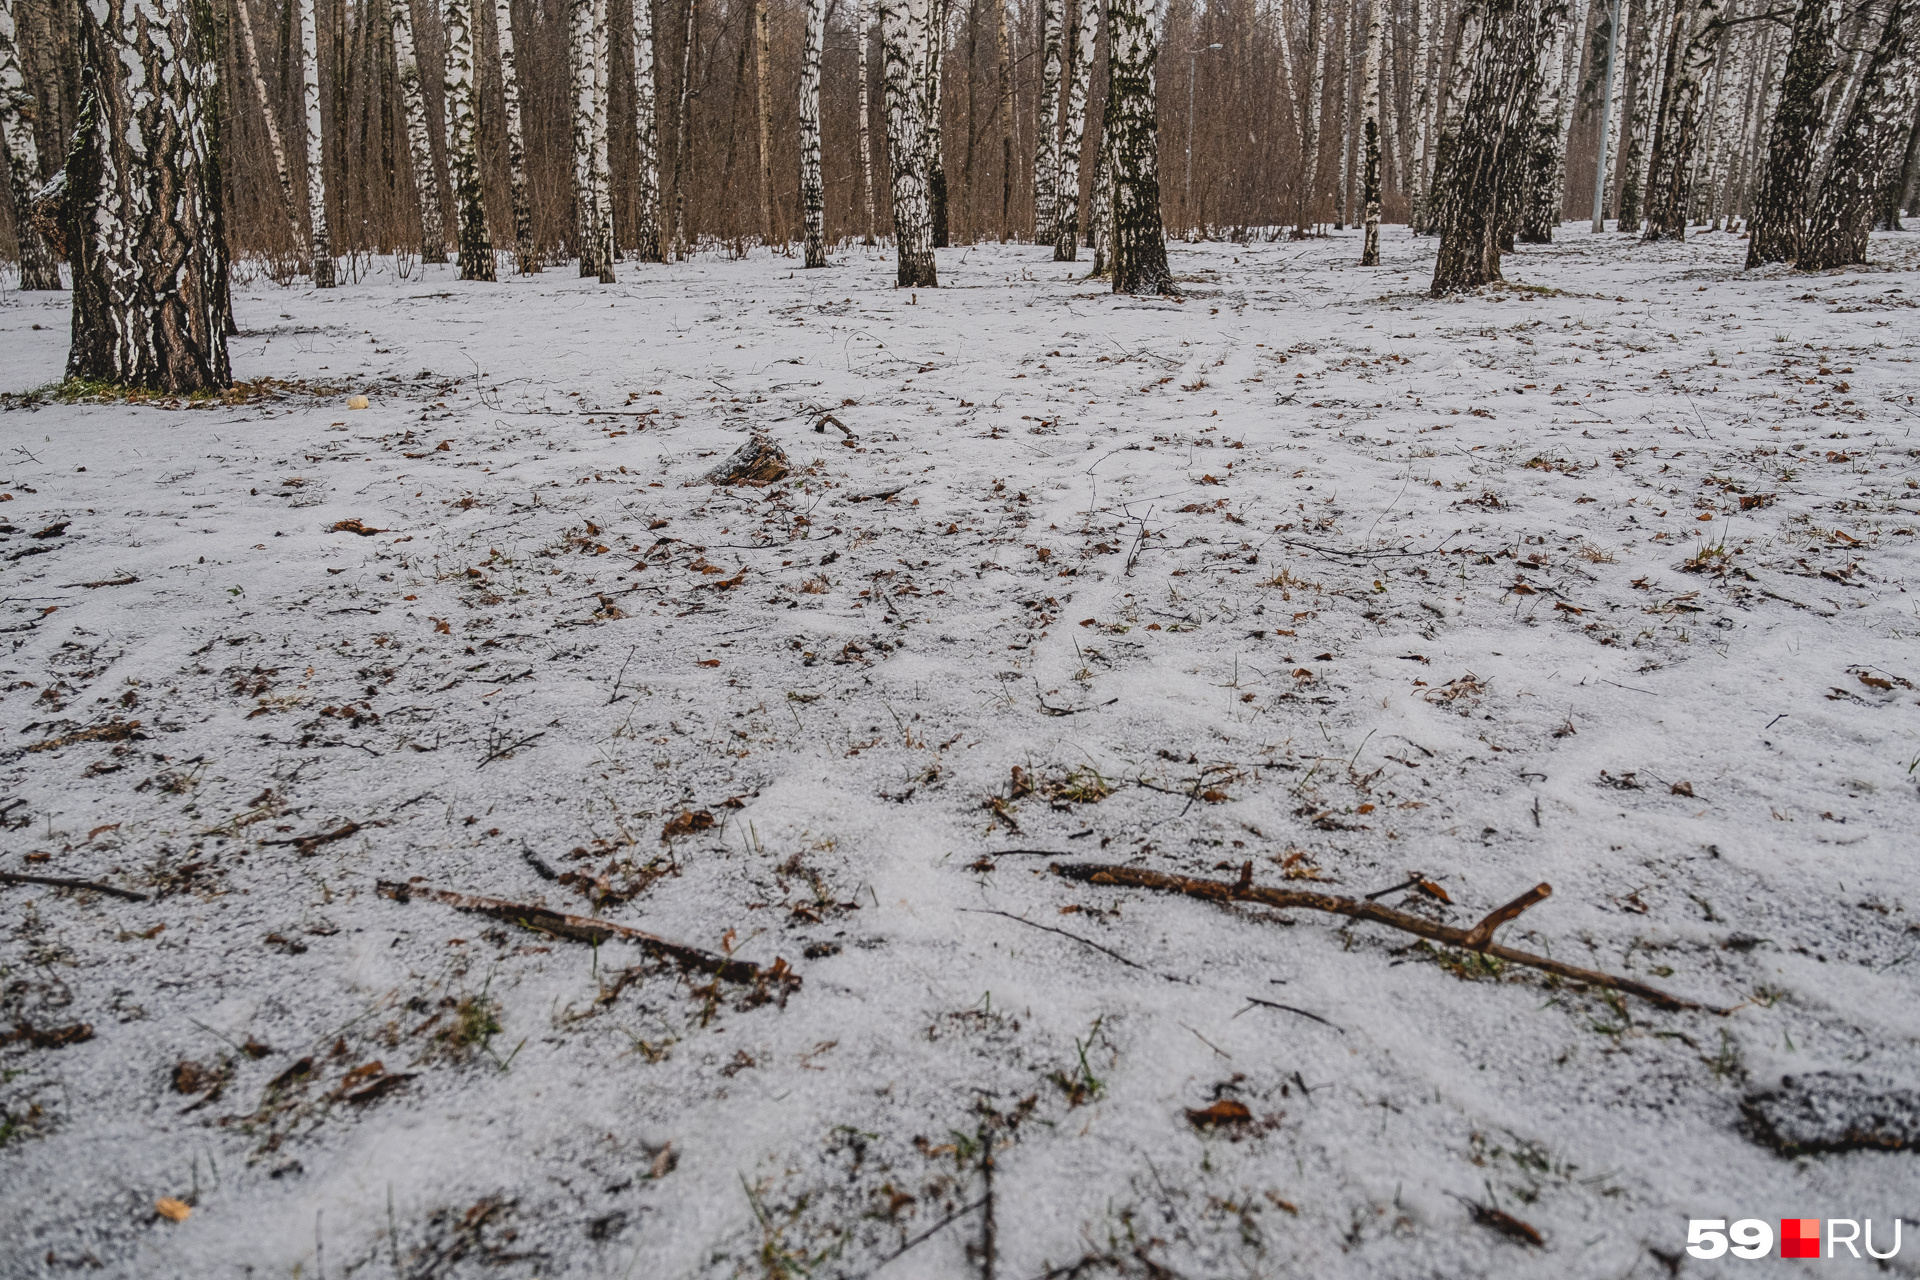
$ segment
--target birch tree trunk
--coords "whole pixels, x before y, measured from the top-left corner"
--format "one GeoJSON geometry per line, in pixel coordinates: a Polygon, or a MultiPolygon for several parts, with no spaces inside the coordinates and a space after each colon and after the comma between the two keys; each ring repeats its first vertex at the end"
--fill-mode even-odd
{"type": "Polygon", "coordinates": [[[930,0],[880,0],[883,54],[883,72],[892,192],[892,211],[897,261],[896,286],[906,288],[937,287],[929,204],[923,113],[925,98],[920,85],[929,16],[930,0]]]}
{"type": "MultiPolygon", "coordinates": [[[[542,270],[534,245],[531,209],[527,185],[521,95],[511,15],[511,0],[495,0],[495,19],[505,103],[511,199],[515,230],[516,269],[519,274],[534,274],[542,270]]],[[[635,0],[637,6],[646,0],[635,0]]]]}
{"type": "Polygon", "coordinates": [[[1000,242],[1004,244],[1013,238],[1011,209],[1014,187],[1015,160],[1014,129],[1015,122],[1014,75],[1014,61],[1008,15],[1008,0],[995,0],[997,14],[1000,85],[1000,101],[1003,173],[1000,227],[1000,242]]]}
{"type": "Polygon", "coordinates": [[[1103,131],[1091,197],[1091,246],[1093,253],[1092,278],[1110,276],[1112,267],[1113,223],[1113,153],[1112,134],[1103,131]]]}
{"type": "Polygon", "coordinates": [[[0,152],[6,166],[15,214],[14,219],[20,259],[19,287],[23,290],[60,290],[61,282],[57,264],[31,213],[31,195],[38,178],[39,160],[34,126],[39,104],[28,86],[18,49],[18,41],[11,0],[0,0],[0,152]]]}
{"type": "Polygon", "coordinates": [[[616,258],[611,197],[611,180],[609,155],[610,63],[611,28],[608,19],[608,0],[593,0],[593,44],[592,195],[596,263],[599,283],[614,283],[616,258]]]}
{"type": "Polygon", "coordinates": [[[1301,107],[1294,83],[1294,58],[1285,0],[1276,0],[1273,15],[1280,46],[1281,93],[1288,106],[1296,143],[1304,157],[1306,142],[1306,136],[1301,107]]]}
{"type": "Polygon", "coordinates": [[[1809,173],[1820,120],[1819,92],[1835,70],[1834,38],[1841,14],[1841,0],[1799,0],[1778,104],[1772,118],[1766,159],[1753,205],[1745,267],[1798,260],[1806,230],[1809,173]]]}
{"type": "Polygon", "coordinates": [[[1876,203],[1890,176],[1901,167],[1915,103],[1916,55],[1920,41],[1920,17],[1913,0],[1894,0],[1865,71],[1863,83],[1835,143],[1832,159],[1817,195],[1797,266],[1802,270],[1820,270],[1865,262],[1876,203]]]}
{"type": "Polygon", "coordinates": [[[1113,288],[1115,293],[1154,294],[1174,292],[1167,258],[1157,168],[1157,117],[1154,74],[1159,46],[1153,0],[1108,0],[1109,80],[1105,127],[1113,142],[1113,288]]]}
{"type": "Polygon", "coordinates": [[[1296,217],[1296,236],[1303,239],[1317,220],[1322,146],[1321,141],[1322,108],[1326,76],[1327,42],[1321,29],[1325,23],[1320,0],[1308,0],[1308,27],[1307,58],[1312,68],[1306,108],[1306,125],[1302,155],[1302,183],[1299,193],[1296,217]]]}
{"type": "Polygon", "coordinates": [[[876,210],[874,197],[872,165],[869,51],[871,40],[871,11],[868,0],[857,0],[858,51],[857,64],[858,90],[858,140],[862,198],[865,221],[864,245],[871,246],[876,243],[876,210]]]}
{"type": "MultiPolygon", "coordinates": [[[[771,193],[772,173],[771,136],[772,97],[770,24],[767,0],[754,0],[753,13],[756,78],[756,109],[759,151],[759,176],[760,230],[763,242],[770,245],[776,241],[771,193]]],[[[865,66],[864,49],[860,66],[865,66]]],[[[863,103],[865,91],[863,79],[862,89],[863,103]]]]}
{"type": "Polygon", "coordinates": [[[1357,2],[1344,8],[1341,23],[1341,125],[1335,217],[1335,230],[1344,230],[1351,219],[1352,131],[1354,111],[1354,87],[1352,71],[1353,35],[1352,15],[1357,2]]]}
{"type": "Polygon", "coordinates": [[[1647,194],[1647,240],[1684,239],[1693,165],[1700,128],[1706,74],[1713,64],[1724,27],[1720,21],[1727,0],[1681,0],[1685,9],[1675,23],[1673,66],[1655,125],[1652,163],[1647,194]]]}
{"type": "Polygon", "coordinates": [[[656,263],[665,261],[661,239],[658,140],[654,29],[651,0],[633,0],[633,58],[635,70],[634,123],[638,156],[636,193],[638,232],[637,254],[640,261],[656,263]]]}
{"type": "Polygon", "coordinates": [[[1632,61],[1632,101],[1627,149],[1622,162],[1622,186],[1619,200],[1617,231],[1638,231],[1641,222],[1650,161],[1653,119],[1663,76],[1663,54],[1668,45],[1664,34],[1672,21],[1675,0],[1649,0],[1643,6],[1639,40],[1635,43],[1632,61]]]}
{"type": "MultiPolygon", "coordinates": [[[[409,0],[391,0],[389,15],[405,108],[409,157],[421,214],[421,260],[426,263],[446,263],[447,255],[441,192],[430,144],[430,125],[412,31],[412,19],[409,0]]],[[[264,111],[268,106],[263,81],[260,87],[264,111]]],[[[249,54],[258,75],[259,61],[252,58],[250,44],[249,54]]]]}
{"type": "Polygon", "coordinates": [[[578,259],[578,275],[583,278],[600,274],[596,258],[599,242],[595,221],[594,184],[594,102],[593,69],[595,34],[593,30],[593,0],[571,0],[568,12],[570,24],[569,60],[570,80],[570,127],[572,146],[575,217],[575,243],[578,259]]]}
{"type": "Polygon", "coordinates": [[[1441,237],[1432,288],[1435,297],[1501,280],[1500,234],[1503,217],[1502,187],[1524,156],[1529,87],[1537,54],[1537,25],[1526,0],[1471,0],[1463,24],[1462,50],[1471,51],[1471,85],[1465,97],[1456,137],[1442,158],[1443,168],[1435,178],[1436,223],[1441,237]],[[1472,41],[1463,38],[1480,26],[1476,13],[1485,26],[1472,41]]]}
{"type": "Polygon", "coordinates": [[[1034,166],[1034,241],[1042,242],[1056,225],[1055,189],[1058,182],[1058,122],[1063,48],[1064,0],[1041,0],[1042,30],[1042,76],[1034,166]]]}
{"type": "Polygon", "coordinates": [[[328,218],[317,48],[315,0],[297,0],[303,58],[303,85],[302,96],[305,124],[307,190],[310,222],[311,278],[316,288],[335,287],[335,264],[328,218]]]}
{"type": "Polygon", "coordinates": [[[944,164],[943,111],[944,62],[949,0],[931,0],[928,6],[928,27],[924,47],[926,60],[920,84],[925,97],[922,112],[923,129],[922,138],[926,154],[925,166],[930,212],[932,244],[934,248],[950,247],[950,229],[948,199],[948,182],[944,164]]]}
{"type": "Polygon", "coordinates": [[[1439,180],[1451,163],[1453,151],[1458,142],[1464,110],[1483,52],[1479,47],[1488,19],[1486,0],[1466,0],[1462,7],[1455,42],[1445,54],[1446,66],[1435,114],[1432,162],[1424,231],[1436,232],[1449,216],[1440,197],[1439,180]]]}
{"type": "Polygon", "coordinates": [[[1535,75],[1543,93],[1534,115],[1528,146],[1518,239],[1525,243],[1550,244],[1561,204],[1561,192],[1552,188],[1560,142],[1558,130],[1560,104],[1568,88],[1565,75],[1566,45],[1572,26],[1563,0],[1546,0],[1541,6],[1542,31],[1535,75]]]}
{"type": "Polygon", "coordinates": [[[94,0],[79,7],[82,93],[77,127],[69,149],[61,224],[73,271],[72,336],[66,371],[69,378],[184,394],[227,387],[231,381],[220,291],[225,255],[210,197],[212,152],[203,97],[213,75],[209,50],[183,0],[94,0]]]}
{"type": "Polygon", "coordinates": [[[1430,186],[1429,144],[1434,114],[1439,106],[1434,90],[1437,78],[1432,67],[1432,42],[1434,22],[1442,7],[1441,0],[1417,0],[1414,20],[1417,28],[1415,53],[1412,65],[1414,132],[1411,161],[1410,224],[1414,234],[1422,234],[1429,229],[1427,210],[1430,186]]]}
{"type": "Polygon", "coordinates": [[[496,280],[495,261],[487,224],[477,145],[477,93],[474,69],[470,5],[476,0],[448,0],[444,23],[447,40],[445,88],[449,174],[456,202],[460,279],[490,281],[496,280]]]}
{"type": "Polygon", "coordinates": [[[1360,266],[1379,266],[1380,257],[1382,100],[1381,87],[1383,25],[1381,10],[1386,0],[1370,0],[1363,75],[1362,122],[1362,174],[1364,234],[1360,266]]]}
{"type": "Polygon", "coordinates": [[[824,236],[825,197],[822,176],[821,141],[821,62],[825,31],[825,0],[807,0],[799,108],[800,138],[800,196],[804,225],[805,247],[804,265],[809,269],[827,266],[824,236]]]}
{"type": "Polygon", "coordinates": [[[299,213],[298,201],[275,110],[258,57],[248,0],[234,0],[241,36],[241,54],[246,64],[261,112],[290,230],[293,245],[305,251],[303,256],[310,260],[314,255],[299,213]]]}
{"type": "Polygon", "coordinates": [[[1076,261],[1080,229],[1079,197],[1087,102],[1098,35],[1097,0],[1078,0],[1070,41],[1069,76],[1065,130],[1059,154],[1059,167],[1055,186],[1057,215],[1054,236],[1054,261],[1076,261]]]}
{"type": "Polygon", "coordinates": [[[674,175],[674,250],[676,257],[684,259],[690,251],[690,236],[687,218],[686,181],[690,158],[691,95],[696,43],[698,0],[687,0],[685,11],[685,28],[682,52],[682,67],[677,115],[676,161],[674,175]]]}

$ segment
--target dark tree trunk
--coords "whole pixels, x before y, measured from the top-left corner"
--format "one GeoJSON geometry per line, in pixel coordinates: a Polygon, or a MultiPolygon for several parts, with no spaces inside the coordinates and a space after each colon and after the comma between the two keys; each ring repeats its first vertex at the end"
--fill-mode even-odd
{"type": "Polygon", "coordinates": [[[1530,0],[1469,0],[1469,10],[1477,9],[1482,36],[1471,49],[1471,80],[1456,136],[1441,157],[1444,168],[1436,172],[1433,193],[1434,224],[1441,238],[1431,292],[1438,296],[1499,281],[1502,234],[1510,230],[1517,175],[1524,172],[1526,129],[1532,118],[1527,97],[1532,84],[1537,22],[1530,0]]]}
{"type": "Polygon", "coordinates": [[[1154,80],[1157,46],[1153,5],[1145,0],[1108,0],[1109,74],[1105,127],[1113,142],[1113,288],[1115,293],[1154,294],[1175,292],[1167,259],[1157,169],[1157,116],[1154,80]]]}
{"type": "Polygon", "coordinates": [[[68,377],[181,394],[224,388],[231,383],[221,294],[225,249],[216,233],[204,93],[212,75],[204,42],[184,0],[95,0],[82,7],[82,105],[68,160],[64,225],[75,277],[68,377]],[[128,72],[137,68],[144,83],[137,95],[128,72]]]}
{"type": "Polygon", "coordinates": [[[1895,0],[1865,72],[1864,81],[1838,138],[1811,216],[1798,264],[1802,271],[1865,263],[1876,202],[1891,172],[1898,168],[1907,134],[1905,115],[1913,109],[1917,19],[1916,0],[1895,0]]]}
{"type": "Polygon", "coordinates": [[[880,0],[884,95],[892,195],[892,217],[897,258],[896,287],[931,288],[939,285],[932,240],[927,148],[924,138],[926,96],[920,85],[925,43],[930,38],[931,8],[930,0],[880,0]]]}
{"type": "Polygon", "coordinates": [[[1820,91],[1834,72],[1834,35],[1841,11],[1839,0],[1802,0],[1796,14],[1778,103],[1770,130],[1768,149],[1751,216],[1746,268],[1797,260],[1805,232],[1807,198],[1816,138],[1820,125],[1820,91]]]}

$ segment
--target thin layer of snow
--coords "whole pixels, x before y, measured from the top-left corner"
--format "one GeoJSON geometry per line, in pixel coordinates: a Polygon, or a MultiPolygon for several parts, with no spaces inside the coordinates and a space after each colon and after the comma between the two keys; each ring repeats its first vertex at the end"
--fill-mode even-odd
{"type": "MultiPolygon", "coordinates": [[[[1508,260],[1513,287],[1446,303],[1423,296],[1433,244],[1385,228],[1381,269],[1356,269],[1357,235],[1301,245],[1171,245],[1186,301],[1116,298],[1032,245],[942,250],[940,290],[895,291],[887,251],[844,250],[825,272],[774,257],[621,267],[614,287],[558,271],[481,286],[387,261],[335,291],[239,289],[236,376],[305,381],[282,400],[208,407],[42,404],[5,413],[4,871],[99,880],[152,895],[142,904],[35,886],[5,886],[4,1023],[94,1028],[82,1044],[4,1047],[6,1274],[376,1275],[859,1276],[981,1197],[983,1107],[1001,1113],[994,1202],[1002,1278],[1103,1255],[1184,1275],[1653,1276],[1696,1217],[1852,1216],[1916,1218],[1912,1153],[1779,1157],[1746,1134],[1740,1099],[1797,1071],[1915,1076],[1919,691],[1914,249],[1876,237],[1877,269],[1813,276],[1739,270],[1745,243],[1718,234],[1658,247],[1573,226],[1508,260]],[[1359,896],[1424,875],[1452,904],[1404,889],[1381,900],[1463,926],[1542,879],[1555,891],[1502,938],[1735,1012],[1664,1013],[1506,967],[1493,975],[1387,929],[1070,883],[1007,848],[1094,859],[1359,896]],[[672,970],[615,941],[593,949],[375,888],[410,881],[594,915],[802,974],[784,1003],[672,970]],[[714,489],[702,476],[755,431],[782,445],[795,474],[765,490],[714,489]],[[1540,1231],[1539,1249],[1476,1222],[1463,1200],[1494,1205],[1540,1231]],[[216,1097],[174,1091],[180,1061],[231,1075],[216,1097]],[[1239,1099],[1253,1123],[1201,1130],[1186,1111],[1239,1099]],[[696,809],[716,824],[667,842],[664,824],[696,809]],[[35,748],[119,720],[135,734],[35,748]]],[[[23,392],[60,376],[66,297],[0,295],[0,387],[23,392]]],[[[916,1244],[883,1275],[978,1276],[976,1208],[916,1244]]]]}

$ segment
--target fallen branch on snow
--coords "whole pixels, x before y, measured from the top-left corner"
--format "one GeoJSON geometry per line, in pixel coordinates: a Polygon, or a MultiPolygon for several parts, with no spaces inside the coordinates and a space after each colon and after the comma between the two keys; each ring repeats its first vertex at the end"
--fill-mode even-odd
{"type": "Polygon", "coordinates": [[[126,900],[138,902],[148,901],[146,895],[98,882],[62,877],[53,877],[11,872],[0,872],[0,884],[33,884],[95,891],[126,900]]]}
{"type": "Polygon", "coordinates": [[[1493,912],[1471,930],[1457,929],[1371,902],[1318,893],[1253,886],[1250,861],[1244,864],[1238,881],[1231,883],[1108,864],[1052,864],[1050,870],[1065,878],[1090,883],[1151,889],[1222,902],[1250,902],[1281,909],[1306,909],[1368,920],[1439,942],[1548,972],[1565,978],[1634,995],[1666,1010],[1707,1010],[1722,1015],[1730,1012],[1679,998],[1634,980],[1576,966],[1490,942],[1493,931],[1551,894],[1551,887],[1543,883],[1493,912]]]}
{"type": "Polygon", "coordinates": [[[797,989],[802,979],[779,957],[770,968],[711,952],[594,917],[572,915],[544,907],[413,884],[382,880],[376,885],[380,894],[402,904],[420,896],[449,905],[457,910],[490,916],[543,934],[598,945],[616,937],[637,944],[647,952],[730,981],[757,984],[767,981],[797,989]]]}

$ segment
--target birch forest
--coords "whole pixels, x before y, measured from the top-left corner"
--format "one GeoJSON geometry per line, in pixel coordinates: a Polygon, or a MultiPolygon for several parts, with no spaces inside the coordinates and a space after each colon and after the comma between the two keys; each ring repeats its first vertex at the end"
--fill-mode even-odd
{"type": "Polygon", "coordinates": [[[1920,1063],[1920,0],[0,0],[0,1277],[833,1280],[1648,1280],[1728,1274],[1914,1276],[1920,1063]]]}

